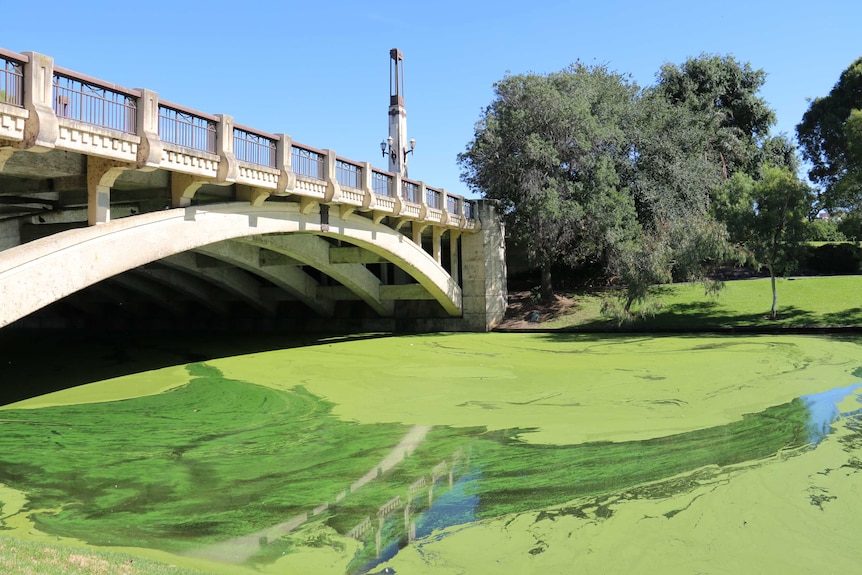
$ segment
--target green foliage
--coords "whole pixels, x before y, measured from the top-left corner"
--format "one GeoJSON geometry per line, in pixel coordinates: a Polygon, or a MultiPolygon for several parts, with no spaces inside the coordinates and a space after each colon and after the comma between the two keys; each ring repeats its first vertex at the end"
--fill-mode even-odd
{"type": "MultiPolygon", "coordinates": [[[[755,95],[765,82],[766,74],[763,70],[754,70],[749,63],[739,63],[731,56],[702,54],[696,58],[690,58],[680,66],[665,64],[659,72],[656,90],[675,106],[699,113],[706,123],[702,125],[709,137],[708,157],[728,177],[737,171],[742,171],[752,176],[757,176],[762,159],[759,144],[767,139],[770,127],[776,122],[775,115],[763,99],[755,95]]],[[[773,140],[768,149],[773,151],[777,145],[773,140]]]]}
{"type": "Polygon", "coordinates": [[[862,200],[862,111],[862,56],[843,71],[838,81],[827,96],[814,99],[796,129],[801,151],[804,157],[812,166],[809,172],[809,178],[820,187],[820,207],[831,212],[841,208],[855,208],[862,200]]]}
{"type": "Polygon", "coordinates": [[[862,248],[850,243],[843,242],[841,243],[829,243],[817,246],[807,246],[804,264],[813,273],[828,275],[841,274],[858,274],[862,265],[862,248]]]}
{"type": "Polygon", "coordinates": [[[809,241],[828,242],[842,242],[847,240],[847,238],[840,228],[839,221],[832,219],[816,219],[807,223],[806,237],[809,241]]]}
{"type": "Polygon", "coordinates": [[[471,188],[499,201],[507,218],[508,230],[525,247],[530,259],[543,270],[543,297],[551,296],[550,268],[557,260],[575,263],[600,256],[617,235],[630,235],[627,230],[634,220],[634,205],[623,189],[623,177],[630,153],[626,132],[638,88],[627,79],[600,66],[588,66],[578,63],[560,72],[545,76],[534,74],[508,76],[494,85],[495,97],[476,126],[473,140],[457,158],[463,170],[462,177],[471,188]]]}
{"type": "Polygon", "coordinates": [[[854,241],[862,241],[862,213],[858,210],[838,214],[837,230],[844,235],[847,240],[854,241]]]}
{"type": "Polygon", "coordinates": [[[495,85],[496,100],[486,109],[465,152],[459,155],[463,178],[473,190],[500,201],[507,218],[508,231],[543,273],[542,296],[547,300],[552,294],[550,266],[561,262],[573,267],[597,263],[628,287],[625,309],[649,295],[649,285],[677,277],[702,278],[705,263],[715,262],[718,253],[726,250],[724,235],[709,220],[707,211],[711,191],[722,179],[721,169],[708,155],[713,135],[706,129],[714,115],[671,102],[660,90],[639,91],[628,79],[605,68],[576,65],[545,77],[533,74],[508,76],[495,85]],[[684,219],[698,225],[682,225],[684,219]]]}

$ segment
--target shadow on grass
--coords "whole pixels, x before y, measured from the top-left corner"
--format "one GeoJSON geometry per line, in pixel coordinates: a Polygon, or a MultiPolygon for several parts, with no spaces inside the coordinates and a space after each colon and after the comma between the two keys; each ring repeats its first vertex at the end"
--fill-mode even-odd
{"type": "Polygon", "coordinates": [[[600,331],[621,332],[630,331],[637,332],[654,330],[659,331],[725,331],[739,329],[781,330],[791,328],[859,328],[862,324],[862,307],[856,307],[829,314],[818,314],[813,311],[792,306],[779,307],[777,320],[770,319],[768,308],[761,313],[733,313],[723,309],[719,303],[709,301],[674,304],[668,305],[653,315],[622,322],[606,318],[598,319],[566,328],[566,331],[576,331],[593,332],[600,331]]]}
{"type": "Polygon", "coordinates": [[[344,341],[389,337],[390,334],[278,334],[274,333],[252,334],[237,334],[213,332],[189,332],[141,333],[8,329],[0,330],[0,406],[72,387],[122,376],[177,365],[239,355],[344,341]]]}

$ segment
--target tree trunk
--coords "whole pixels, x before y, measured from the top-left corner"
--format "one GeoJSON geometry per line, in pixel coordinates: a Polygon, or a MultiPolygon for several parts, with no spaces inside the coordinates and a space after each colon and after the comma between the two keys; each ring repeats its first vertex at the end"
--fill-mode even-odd
{"type": "Polygon", "coordinates": [[[776,278],[770,265],[770,273],[772,293],[772,302],[771,313],[770,318],[773,320],[777,319],[777,297],[776,282],[776,278]]]}
{"type": "Polygon", "coordinates": [[[553,293],[551,271],[551,266],[549,262],[545,262],[541,267],[541,285],[540,290],[541,299],[545,302],[551,302],[553,299],[553,293]]]}

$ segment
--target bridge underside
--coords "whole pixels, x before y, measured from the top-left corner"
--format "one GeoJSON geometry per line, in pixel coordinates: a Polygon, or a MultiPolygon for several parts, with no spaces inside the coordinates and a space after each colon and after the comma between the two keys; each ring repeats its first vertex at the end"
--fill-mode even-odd
{"type": "MultiPolygon", "coordinates": [[[[272,197],[254,207],[240,185],[199,185],[189,207],[175,208],[170,171],[123,171],[110,189],[110,222],[88,227],[87,156],[56,149],[45,153],[19,151],[0,159],[0,285],[4,309],[13,301],[23,312],[0,317],[0,324],[17,326],[164,329],[189,328],[224,329],[313,329],[320,330],[477,329],[462,322],[470,316],[470,297],[462,298],[462,286],[470,280],[470,254],[483,247],[478,234],[466,234],[358,210],[309,204],[294,196],[272,197]]],[[[484,261],[471,263],[484,268],[484,261]]]]}

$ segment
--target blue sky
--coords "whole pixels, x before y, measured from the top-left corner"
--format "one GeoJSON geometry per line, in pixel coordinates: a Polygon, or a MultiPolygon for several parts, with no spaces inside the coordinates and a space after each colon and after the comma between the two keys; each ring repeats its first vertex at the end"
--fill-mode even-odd
{"type": "Polygon", "coordinates": [[[204,112],[231,114],[237,123],[273,133],[286,133],[302,144],[335,150],[339,155],[386,168],[378,147],[388,132],[389,48],[400,47],[405,57],[405,95],[409,133],[418,143],[410,164],[410,176],[453,193],[471,195],[460,180],[456,157],[472,138],[474,125],[493,97],[493,83],[509,73],[557,71],[578,60],[631,75],[640,86],[651,85],[664,62],[679,63],[702,53],[730,55],[768,73],[761,95],[778,114],[777,132],[792,135],[811,98],[828,94],[843,70],[862,53],[862,4],[859,0],[708,2],[607,0],[603,2],[521,1],[345,2],[247,0],[243,2],[189,0],[133,2],[86,1],[75,3],[47,0],[37,3],[6,1],[0,10],[0,47],[19,52],[32,51],[52,56],[57,65],[127,87],[153,89],[163,99],[204,112]]]}

